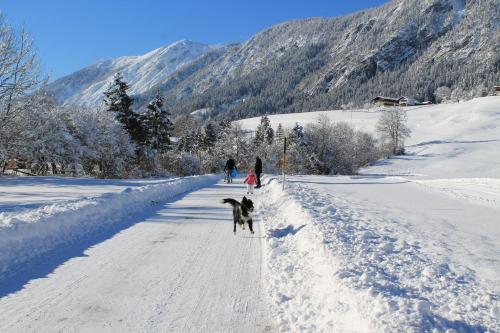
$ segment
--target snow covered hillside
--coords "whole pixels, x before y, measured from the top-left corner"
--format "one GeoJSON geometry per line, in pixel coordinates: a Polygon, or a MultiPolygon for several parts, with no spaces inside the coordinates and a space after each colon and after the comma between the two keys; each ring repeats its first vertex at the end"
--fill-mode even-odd
{"type": "Polygon", "coordinates": [[[140,56],[126,56],[114,59],[103,60],[55,81],[49,85],[49,89],[54,93],[58,101],[66,105],[76,104],[77,105],[98,106],[103,98],[103,94],[117,72],[121,72],[125,80],[130,86],[129,94],[136,95],[149,91],[166,81],[170,75],[187,64],[199,58],[208,52],[220,46],[208,45],[187,40],[181,40],[170,45],[159,48],[140,56]]]}
{"type": "Polygon", "coordinates": [[[140,104],[159,88],[166,97],[167,104],[178,114],[188,114],[198,109],[209,108],[216,113],[236,114],[241,117],[271,113],[333,108],[348,104],[362,105],[378,95],[397,96],[404,94],[420,100],[435,100],[438,88],[449,87],[453,98],[470,98],[488,93],[499,78],[498,66],[499,54],[498,33],[500,6],[497,0],[392,0],[378,7],[338,17],[313,17],[282,22],[257,33],[248,40],[218,48],[186,41],[136,57],[124,57],[95,64],[56,81],[51,87],[58,99],[70,103],[95,105],[109,77],[119,70],[124,72],[125,79],[132,87],[130,93],[139,99],[136,104],[140,104]]]}
{"type": "MultiPolygon", "coordinates": [[[[500,178],[500,156],[498,148],[500,144],[500,96],[491,96],[460,103],[410,107],[406,108],[408,116],[408,125],[412,131],[411,137],[405,141],[408,155],[381,161],[378,165],[371,167],[362,173],[393,175],[403,175],[415,178],[500,178]]],[[[294,126],[296,122],[304,126],[309,123],[315,122],[320,114],[326,115],[333,121],[343,121],[349,123],[357,129],[375,134],[375,125],[381,115],[378,109],[364,110],[343,111],[339,110],[277,115],[269,115],[270,123],[275,129],[280,122],[286,129],[294,126]]],[[[241,120],[240,124],[246,129],[254,131],[260,121],[260,117],[241,120]]]]}

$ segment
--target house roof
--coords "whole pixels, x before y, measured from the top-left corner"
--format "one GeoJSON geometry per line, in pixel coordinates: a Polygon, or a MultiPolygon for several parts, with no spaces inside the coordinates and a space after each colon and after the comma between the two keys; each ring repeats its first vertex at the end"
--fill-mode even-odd
{"type": "Polygon", "coordinates": [[[398,102],[399,100],[398,98],[386,97],[382,96],[378,96],[374,98],[373,101],[380,100],[385,100],[389,101],[398,102]]]}

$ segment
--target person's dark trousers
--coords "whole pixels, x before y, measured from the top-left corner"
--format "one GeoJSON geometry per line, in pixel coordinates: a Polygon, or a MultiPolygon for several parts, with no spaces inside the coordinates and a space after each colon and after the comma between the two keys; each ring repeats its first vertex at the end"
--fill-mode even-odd
{"type": "Polygon", "coordinates": [[[257,180],[257,184],[256,188],[260,188],[261,186],[261,178],[260,180],[261,173],[256,173],[257,180]]]}

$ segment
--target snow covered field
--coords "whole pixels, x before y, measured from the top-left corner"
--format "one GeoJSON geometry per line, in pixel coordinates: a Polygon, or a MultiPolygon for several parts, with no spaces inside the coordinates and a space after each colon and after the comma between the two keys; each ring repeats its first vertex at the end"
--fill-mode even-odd
{"type": "MultiPolygon", "coordinates": [[[[408,114],[413,133],[407,144],[408,155],[383,161],[362,170],[359,176],[291,176],[284,192],[276,177],[267,176],[264,187],[253,195],[256,202],[256,234],[252,236],[245,230],[232,234],[230,207],[219,203],[226,196],[241,199],[245,191],[239,179],[233,185],[215,184],[220,176],[191,177],[175,179],[106,181],[44,177],[0,178],[0,315],[0,332],[74,331],[301,332],[500,332],[500,138],[500,97],[487,97],[464,103],[413,108],[408,114]]],[[[378,117],[378,112],[353,112],[352,124],[371,131],[378,117]]],[[[301,119],[315,120],[311,113],[270,117],[273,125],[278,123],[273,117],[282,117],[284,126],[292,126],[301,119]]],[[[350,112],[329,111],[333,119],[350,121],[350,112]]],[[[250,119],[243,122],[250,127],[250,119]]]]}
{"type": "MultiPolygon", "coordinates": [[[[370,168],[369,172],[373,174],[396,175],[403,175],[415,178],[500,178],[500,154],[498,153],[500,144],[500,96],[491,96],[460,103],[410,107],[406,108],[408,116],[408,125],[412,131],[411,137],[406,140],[406,148],[409,155],[382,161],[378,166],[370,168]]],[[[375,125],[381,114],[374,109],[369,112],[362,110],[352,112],[346,111],[326,111],[269,116],[272,125],[275,129],[280,122],[286,129],[294,126],[296,122],[304,126],[309,123],[316,121],[319,114],[327,115],[332,121],[343,121],[351,124],[357,129],[375,134],[375,125]]],[[[259,117],[241,120],[242,128],[254,130],[260,121],[259,117]]]]}
{"type": "Polygon", "coordinates": [[[35,177],[0,177],[0,213],[12,212],[27,209],[33,209],[44,205],[80,199],[87,197],[96,196],[106,193],[114,193],[122,191],[127,188],[134,188],[149,185],[160,184],[171,180],[165,179],[116,179],[110,180],[85,178],[55,177],[46,177],[39,176],[35,177]]]}
{"type": "MultiPolygon", "coordinates": [[[[37,179],[21,177],[17,180],[23,183],[20,187],[24,189],[23,194],[32,205],[39,204],[37,208],[19,210],[14,207],[11,212],[0,213],[0,279],[7,275],[12,275],[26,263],[43,256],[48,252],[62,246],[79,240],[85,236],[121,223],[129,216],[141,211],[156,203],[171,199],[180,194],[188,192],[214,182],[220,176],[208,176],[177,178],[166,180],[144,182],[130,182],[134,185],[140,183],[144,186],[125,187],[121,192],[117,192],[121,186],[115,184],[127,185],[126,181],[93,181],[81,179],[72,181],[62,178],[45,178],[37,179]],[[50,193],[56,194],[59,201],[66,196],[74,199],[47,204],[43,199],[50,193]],[[98,196],[82,196],[85,194],[105,192],[98,196]],[[62,194],[57,194],[57,188],[61,188],[62,194]],[[78,182],[84,189],[75,187],[78,182]],[[70,194],[64,195],[65,191],[74,191],[70,194]],[[33,196],[28,196],[31,187],[33,196]],[[42,186],[47,183],[47,187],[42,186]]],[[[21,195],[17,187],[11,185],[15,180],[7,178],[5,182],[11,184],[10,193],[2,196],[8,198],[10,194],[21,195]]],[[[3,200],[9,202],[9,198],[3,200]]]]}

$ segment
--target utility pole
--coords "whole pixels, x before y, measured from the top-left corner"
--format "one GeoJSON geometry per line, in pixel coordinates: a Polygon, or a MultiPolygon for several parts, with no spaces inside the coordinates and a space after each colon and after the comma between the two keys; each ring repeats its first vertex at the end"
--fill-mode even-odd
{"type": "Polygon", "coordinates": [[[286,157],[287,143],[287,139],[285,136],[284,141],[283,157],[282,172],[283,177],[282,180],[282,190],[286,189],[285,188],[286,174],[286,157]]]}

